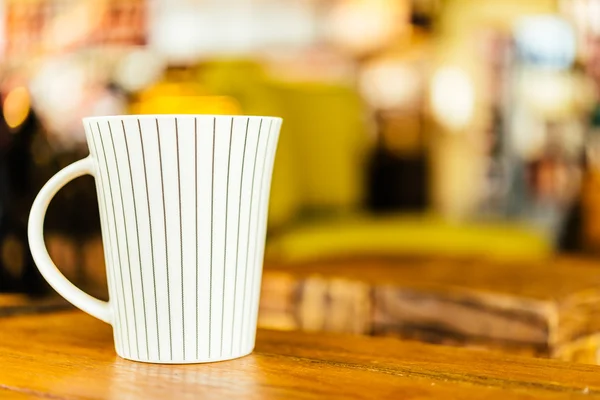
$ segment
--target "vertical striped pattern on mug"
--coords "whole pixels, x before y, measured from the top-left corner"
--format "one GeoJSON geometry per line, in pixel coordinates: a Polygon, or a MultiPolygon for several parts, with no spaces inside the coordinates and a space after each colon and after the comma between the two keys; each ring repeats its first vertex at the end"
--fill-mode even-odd
{"type": "Polygon", "coordinates": [[[254,346],[271,178],[281,120],[277,118],[185,116],[88,118],[85,127],[91,154],[97,162],[96,180],[111,302],[114,310],[114,333],[117,352],[127,359],[168,363],[211,361],[233,358],[249,353],[254,346]]]}

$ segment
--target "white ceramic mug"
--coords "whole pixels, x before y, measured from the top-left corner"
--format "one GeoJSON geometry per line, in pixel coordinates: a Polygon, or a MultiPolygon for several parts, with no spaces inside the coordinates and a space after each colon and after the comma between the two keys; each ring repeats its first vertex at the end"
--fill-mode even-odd
{"type": "Polygon", "coordinates": [[[80,309],[112,325],[117,353],[124,358],[139,361],[163,363],[193,363],[225,360],[249,354],[254,346],[271,178],[281,119],[272,117],[216,116],[207,115],[145,115],[84,118],[84,123],[90,155],[58,172],[42,189],[33,204],[29,220],[28,235],[33,257],[41,273],[55,290],[80,309]],[[62,275],[51,260],[44,243],[43,224],[48,204],[59,189],[73,179],[88,173],[95,177],[99,204],[110,300],[106,302],[94,298],[77,288],[62,275]]]}

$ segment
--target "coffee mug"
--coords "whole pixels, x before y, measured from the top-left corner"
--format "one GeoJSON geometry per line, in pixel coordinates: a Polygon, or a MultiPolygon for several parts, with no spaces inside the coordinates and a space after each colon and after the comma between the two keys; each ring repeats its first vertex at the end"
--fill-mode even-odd
{"type": "Polygon", "coordinates": [[[80,309],[112,325],[116,351],[120,357],[137,361],[163,363],[196,363],[226,360],[247,355],[254,349],[271,178],[281,119],[273,117],[218,116],[206,115],[132,115],[83,118],[90,155],[60,171],[46,183],[33,203],[28,224],[28,234],[32,255],[42,275],[57,292],[80,309]],[[85,174],[93,175],[96,182],[110,300],[105,302],[88,295],[66,279],[53,263],[44,244],[43,225],[47,206],[57,191],[71,180],[85,174]]]}

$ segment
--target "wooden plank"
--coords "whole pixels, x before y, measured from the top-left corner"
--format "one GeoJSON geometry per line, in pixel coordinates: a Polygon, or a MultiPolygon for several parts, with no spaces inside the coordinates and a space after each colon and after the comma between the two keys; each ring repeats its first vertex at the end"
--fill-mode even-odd
{"type": "Polygon", "coordinates": [[[62,298],[56,295],[43,298],[34,298],[21,294],[0,294],[0,317],[5,317],[13,315],[37,313],[50,312],[58,310],[62,310],[72,308],[72,305],[62,298]]]}
{"type": "Polygon", "coordinates": [[[4,388],[0,388],[0,399],[5,400],[37,400],[42,399],[46,396],[43,394],[36,395],[35,393],[19,392],[4,388]]]}
{"type": "Polygon", "coordinates": [[[114,354],[111,327],[79,312],[62,313],[4,318],[0,332],[0,391],[17,393],[15,399],[34,397],[61,399],[197,399],[243,398],[248,399],[363,399],[386,398],[455,399],[600,399],[600,367],[549,360],[504,356],[492,353],[363,336],[267,331],[259,331],[256,351],[250,356],[227,362],[192,365],[163,365],[136,363],[119,358],[114,354]]]}
{"type": "Polygon", "coordinates": [[[590,335],[563,345],[556,347],[551,355],[552,358],[567,361],[594,364],[600,364],[600,333],[596,334],[590,335]]]}
{"type": "Polygon", "coordinates": [[[264,279],[261,294],[259,321],[260,326],[268,329],[317,331],[365,334],[371,330],[371,289],[369,285],[362,282],[348,279],[326,278],[318,276],[307,277],[300,281],[286,273],[268,273],[268,278],[264,279]]]}
{"type": "Polygon", "coordinates": [[[538,263],[503,263],[470,259],[412,259],[374,258],[312,262],[301,264],[268,263],[265,270],[259,323],[261,327],[383,335],[429,342],[499,350],[511,353],[576,360],[596,360],[600,345],[597,338],[600,328],[600,268],[597,260],[561,257],[538,263]],[[353,321],[352,325],[338,321],[353,321]]]}
{"type": "Polygon", "coordinates": [[[26,304],[30,301],[30,298],[24,294],[0,293],[0,308],[5,308],[19,306],[26,304]]]}

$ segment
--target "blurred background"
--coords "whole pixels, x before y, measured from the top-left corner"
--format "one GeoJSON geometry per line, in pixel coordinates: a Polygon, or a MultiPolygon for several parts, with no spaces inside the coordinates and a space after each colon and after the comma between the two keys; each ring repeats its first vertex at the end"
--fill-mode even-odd
{"type": "MultiPolygon", "coordinates": [[[[85,116],[133,113],[198,113],[274,115],[284,118],[272,189],[267,257],[280,263],[368,256],[485,258],[539,261],[561,252],[593,255],[600,251],[600,0],[15,0],[0,0],[0,292],[50,293],[33,266],[26,241],[26,221],[34,196],[55,171],[88,154],[81,118],[85,116]]],[[[93,178],[87,176],[68,185],[53,201],[46,221],[47,243],[55,262],[69,278],[92,293],[105,296],[106,281],[93,178]]]]}

